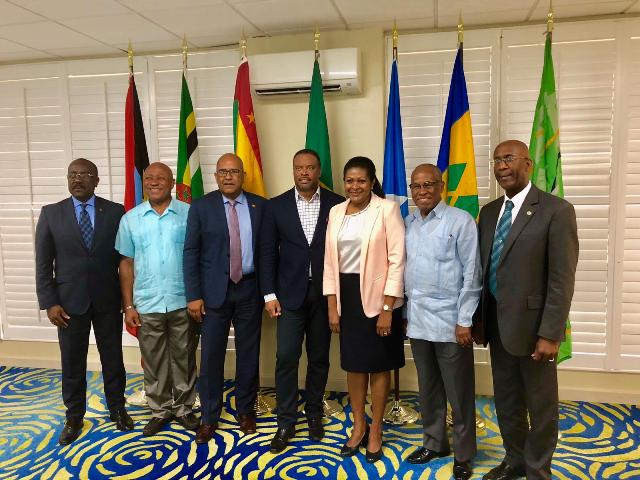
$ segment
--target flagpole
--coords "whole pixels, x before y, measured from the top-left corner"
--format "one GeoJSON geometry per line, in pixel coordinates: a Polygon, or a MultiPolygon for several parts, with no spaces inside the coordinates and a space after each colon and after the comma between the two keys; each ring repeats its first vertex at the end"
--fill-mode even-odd
{"type": "Polygon", "coordinates": [[[393,55],[393,61],[397,61],[397,57],[398,37],[398,33],[395,18],[394,21],[392,35],[393,55]]]}
{"type": "Polygon", "coordinates": [[[186,38],[186,33],[183,38],[182,49],[183,74],[186,76],[188,68],[188,46],[186,38]]]}
{"type": "Polygon", "coordinates": [[[129,71],[130,75],[133,75],[133,52],[132,45],[131,41],[129,41],[128,48],[128,59],[129,71]]]}
{"type": "Polygon", "coordinates": [[[320,34],[318,26],[316,25],[314,36],[314,44],[315,56],[316,62],[319,58],[320,54],[319,50],[319,46],[320,34]]]}
{"type": "Polygon", "coordinates": [[[458,49],[462,44],[463,46],[464,34],[464,28],[463,23],[462,14],[460,11],[459,17],[459,21],[457,26],[458,38],[458,49]]]}
{"type": "Polygon", "coordinates": [[[241,56],[241,61],[245,61],[247,57],[247,41],[243,30],[240,42],[241,56]]]}
{"type": "Polygon", "coordinates": [[[553,30],[554,17],[553,12],[552,0],[550,0],[549,3],[549,9],[547,15],[547,34],[550,34],[553,30]]]}

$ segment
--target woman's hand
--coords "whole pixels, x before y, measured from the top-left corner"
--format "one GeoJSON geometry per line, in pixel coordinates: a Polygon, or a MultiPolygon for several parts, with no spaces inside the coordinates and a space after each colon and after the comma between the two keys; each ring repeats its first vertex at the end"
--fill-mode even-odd
{"type": "Polygon", "coordinates": [[[337,304],[337,299],[336,295],[327,295],[328,305],[328,309],[329,327],[332,333],[340,333],[340,317],[338,313],[337,304]]]}
{"type": "Polygon", "coordinates": [[[392,312],[390,311],[383,311],[379,314],[376,326],[376,331],[379,336],[387,336],[391,334],[392,312]]]}

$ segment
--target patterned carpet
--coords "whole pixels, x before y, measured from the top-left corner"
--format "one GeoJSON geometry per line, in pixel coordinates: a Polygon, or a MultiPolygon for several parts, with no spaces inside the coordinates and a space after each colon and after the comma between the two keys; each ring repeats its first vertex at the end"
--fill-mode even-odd
{"type": "MultiPolygon", "coordinates": [[[[452,457],[437,460],[426,466],[412,466],[402,461],[421,440],[420,426],[384,427],[384,461],[373,465],[367,464],[362,454],[344,460],[337,454],[351,427],[351,420],[346,413],[326,421],[326,436],[322,443],[309,443],[303,417],[297,426],[298,433],[283,454],[273,455],[268,452],[270,440],[276,429],[275,416],[259,417],[258,434],[244,435],[238,430],[232,415],[234,402],[232,382],[226,384],[224,417],[214,439],[207,445],[198,446],[193,442],[194,434],[174,423],[155,437],[143,438],[142,429],[149,417],[147,409],[133,407],[129,409],[136,423],[134,432],[119,433],[111,422],[101,393],[102,385],[100,373],[91,372],[89,376],[88,408],[81,437],[70,446],[58,447],[57,438],[65,415],[60,394],[60,372],[56,370],[0,367],[0,479],[242,479],[347,479],[385,478],[402,480],[451,478],[452,457]]],[[[561,438],[553,462],[554,479],[640,479],[640,409],[625,405],[563,402],[560,411],[561,438]]],[[[478,396],[477,407],[486,424],[486,429],[478,432],[479,452],[475,462],[475,478],[479,478],[502,459],[503,455],[492,399],[478,396]]],[[[127,394],[141,387],[142,375],[129,375],[127,394]]],[[[403,400],[415,408],[417,404],[416,393],[403,392],[403,400]]],[[[329,397],[347,406],[345,393],[333,394],[329,397]]]]}

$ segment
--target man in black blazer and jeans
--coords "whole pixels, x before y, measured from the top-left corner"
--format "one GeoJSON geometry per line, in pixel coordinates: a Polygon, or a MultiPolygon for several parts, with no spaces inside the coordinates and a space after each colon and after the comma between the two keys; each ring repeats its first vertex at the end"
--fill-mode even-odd
{"type": "Polygon", "coordinates": [[[265,299],[265,308],[272,318],[278,318],[277,333],[276,390],[278,405],[278,429],[271,443],[271,453],[278,453],[285,448],[289,439],[294,435],[297,415],[298,378],[298,366],[305,334],[308,363],[306,382],[306,404],[305,409],[311,438],[318,441],[324,437],[322,403],[328,375],[331,333],[328,326],[327,303],[322,291],[325,239],[329,210],[335,205],[342,202],[344,198],[319,186],[321,166],[318,154],[314,150],[302,149],[295,154],[293,160],[293,171],[295,187],[269,201],[266,208],[261,232],[260,259],[260,286],[265,299]]]}
{"type": "Polygon", "coordinates": [[[80,434],[86,409],[86,363],[90,331],[92,324],[102,365],[106,402],[112,419],[119,430],[133,430],[133,422],[125,409],[124,393],[126,382],[122,353],[122,325],[121,298],[118,273],[119,255],[114,247],[119,222],[124,212],[124,206],[93,195],[99,181],[97,166],[82,157],[69,164],[67,178],[71,197],[42,208],[36,230],[36,289],[40,308],[46,310],[49,319],[58,329],[62,368],[62,394],[66,408],[66,422],[59,438],[60,445],[66,445],[74,441],[80,434]]]}

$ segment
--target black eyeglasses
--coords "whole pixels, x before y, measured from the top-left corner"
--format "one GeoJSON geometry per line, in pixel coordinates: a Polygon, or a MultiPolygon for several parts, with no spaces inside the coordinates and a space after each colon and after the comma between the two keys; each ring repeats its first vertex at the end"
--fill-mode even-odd
{"type": "Polygon", "coordinates": [[[498,166],[500,163],[504,163],[506,166],[510,166],[512,163],[518,159],[528,159],[528,157],[520,157],[512,155],[506,155],[502,157],[494,157],[492,161],[492,162],[494,166],[498,166]]]}
{"type": "Polygon", "coordinates": [[[422,183],[413,183],[409,184],[409,188],[413,191],[419,191],[420,189],[424,189],[430,191],[435,189],[441,182],[424,182],[422,183]]]}
{"type": "Polygon", "coordinates": [[[66,177],[70,180],[76,179],[77,178],[83,180],[87,179],[92,178],[95,176],[93,173],[87,172],[69,172],[66,177]]]}
{"type": "Polygon", "coordinates": [[[216,174],[221,177],[225,177],[228,175],[234,176],[238,176],[241,172],[241,170],[239,169],[220,169],[218,170],[217,170],[216,174]]]}

